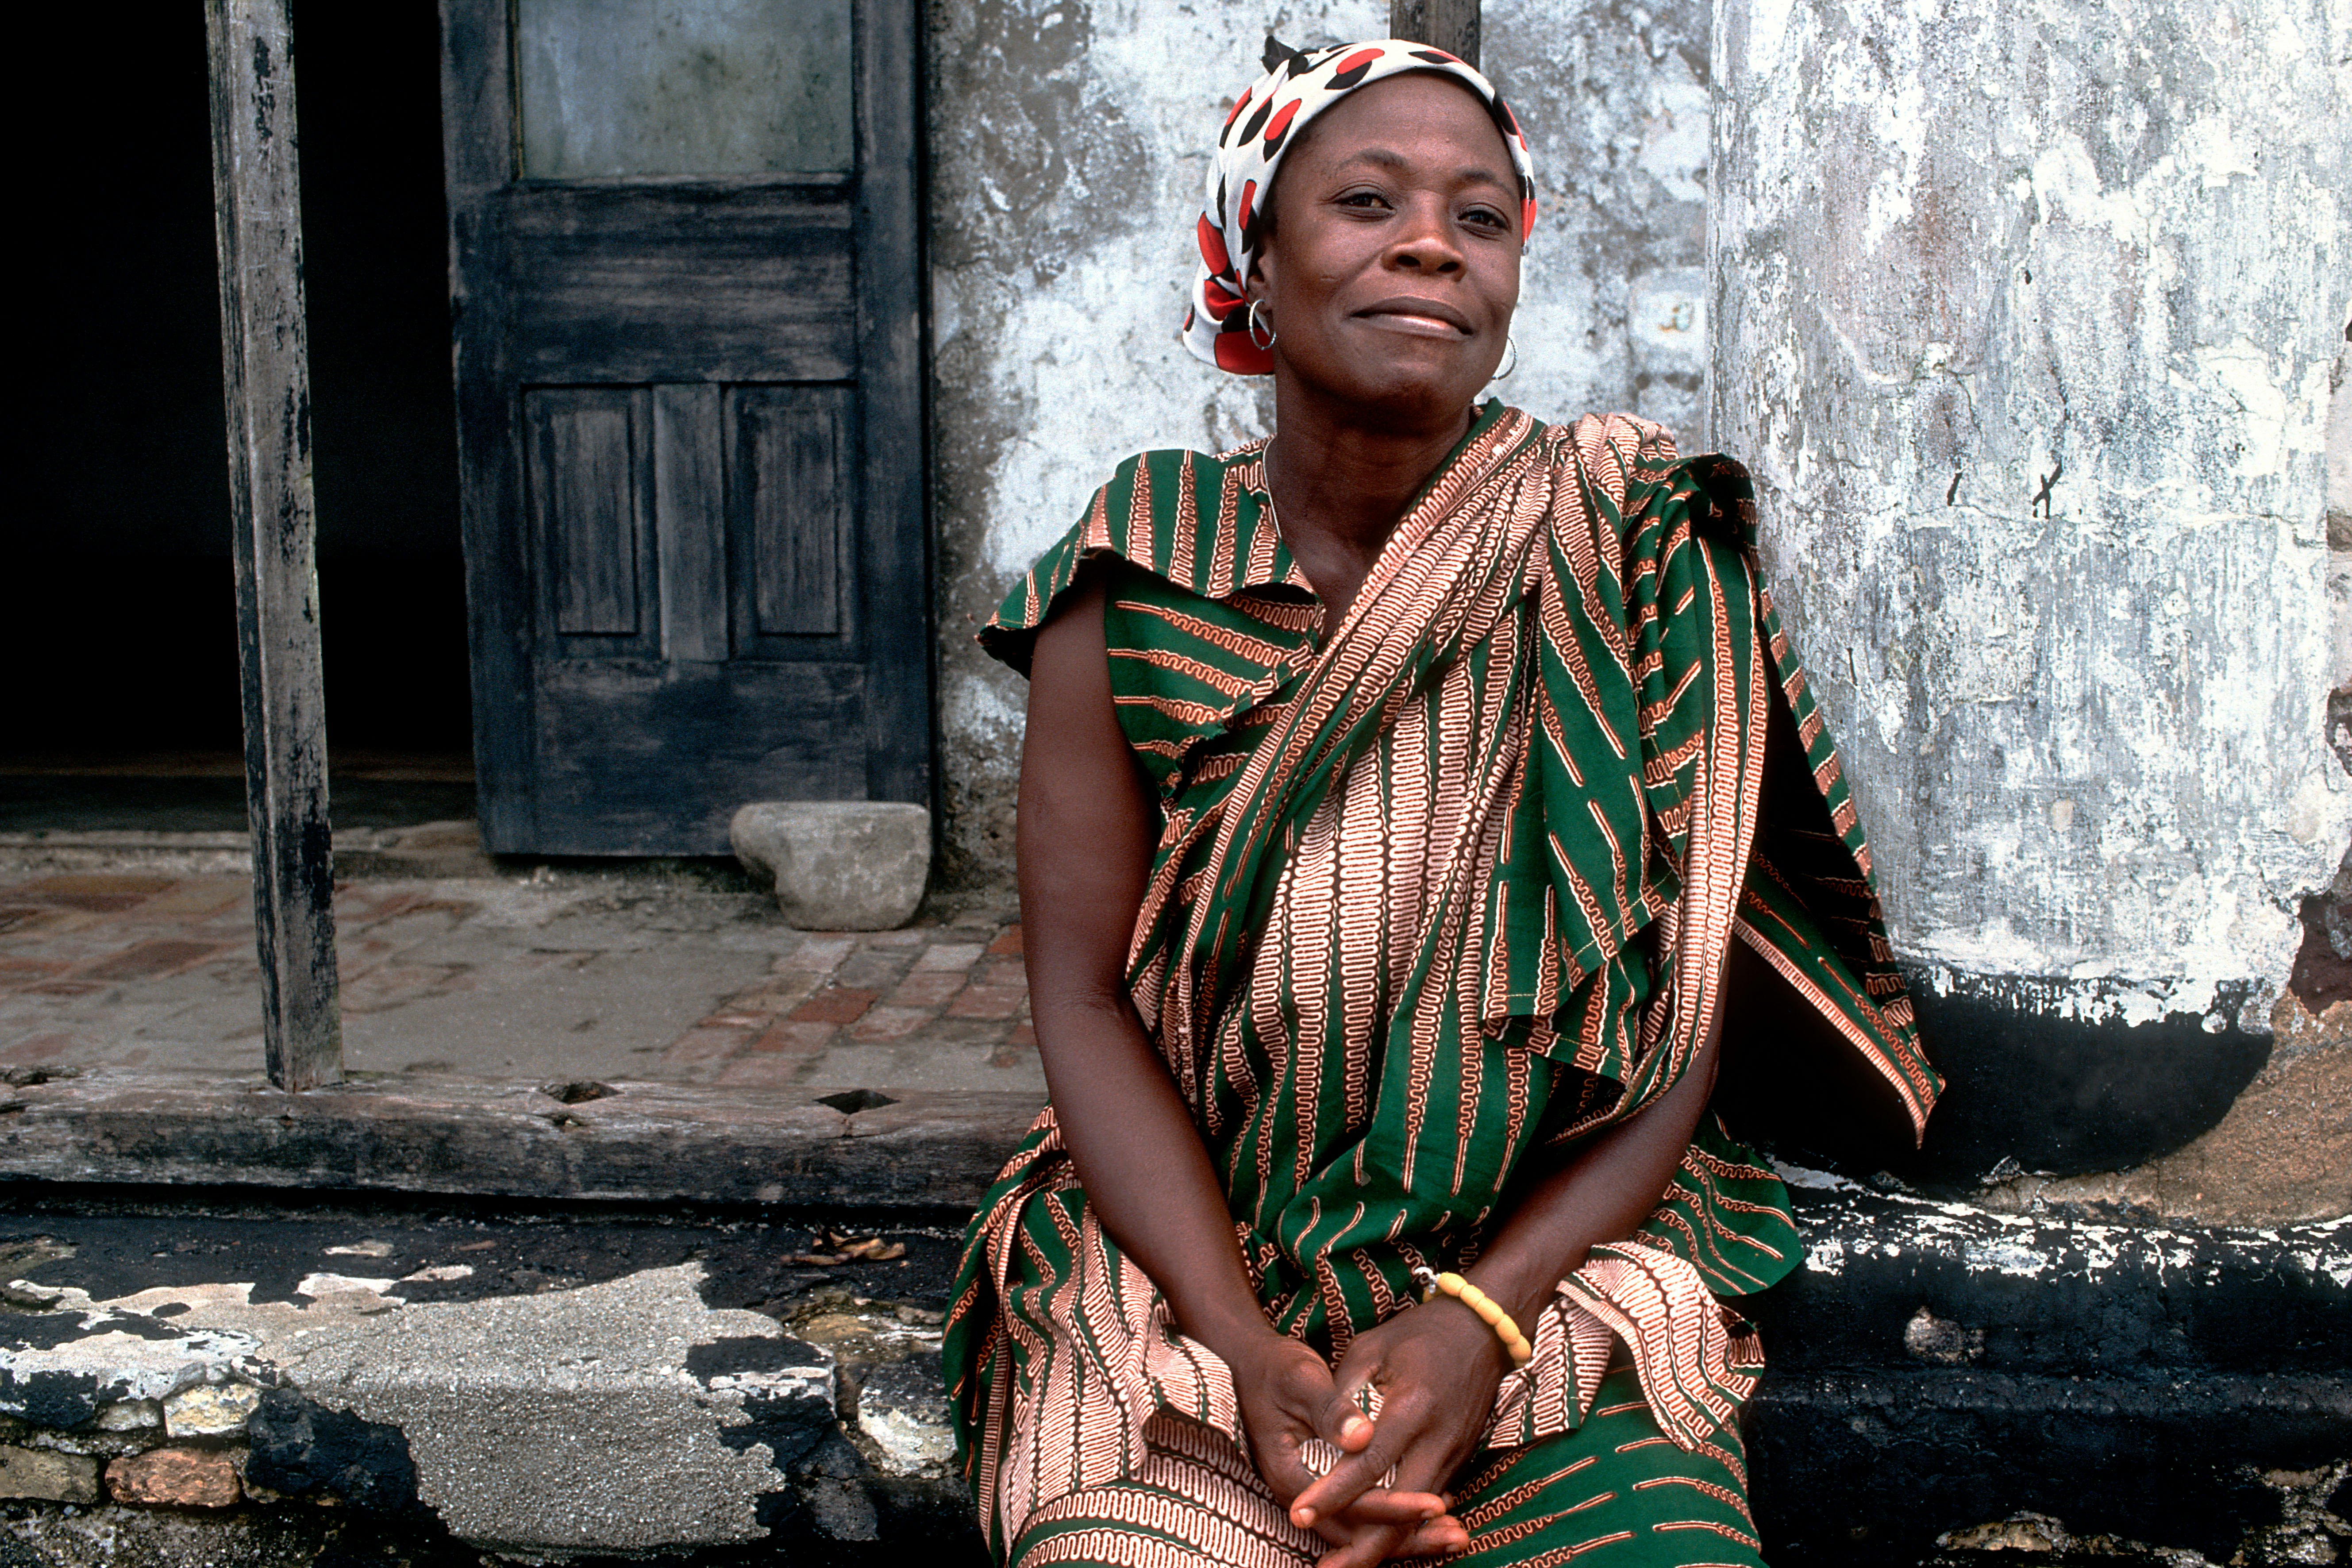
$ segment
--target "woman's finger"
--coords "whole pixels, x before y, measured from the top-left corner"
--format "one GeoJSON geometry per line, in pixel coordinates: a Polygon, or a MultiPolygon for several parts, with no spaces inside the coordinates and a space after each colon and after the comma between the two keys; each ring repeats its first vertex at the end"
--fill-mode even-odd
{"type": "Polygon", "coordinates": [[[1352,1391],[1335,1389],[1325,1401],[1318,1414],[1317,1426],[1319,1435],[1347,1454],[1359,1453],[1370,1445],[1375,1433],[1375,1425],[1354,1402],[1352,1391]]]}
{"type": "Polygon", "coordinates": [[[1417,1558],[1452,1555],[1465,1551],[1470,1542],[1466,1527],[1451,1515],[1442,1515],[1416,1526],[1391,1552],[1391,1558],[1417,1558]]]}
{"type": "Polygon", "coordinates": [[[1294,1500],[1292,1519],[1306,1526],[1318,1519],[1351,1521],[1375,1517],[1368,1509],[1391,1521],[1396,1509],[1391,1500],[1410,1500],[1404,1507],[1422,1510],[1424,1518],[1443,1515],[1451,1505],[1437,1489],[1454,1465],[1448,1444],[1409,1409],[1402,1409],[1384,1426],[1373,1449],[1345,1460],[1294,1500]],[[1393,1464],[1382,1464],[1391,1450],[1397,1454],[1393,1464]],[[1367,1472],[1381,1479],[1364,1481],[1367,1472]],[[1373,1465],[1383,1465],[1381,1472],[1370,1471],[1373,1465]],[[1353,1486],[1353,1496],[1343,1495],[1353,1486]]]}
{"type": "Polygon", "coordinates": [[[1318,1559],[1318,1568],[1375,1568],[1397,1553],[1409,1533],[1396,1526],[1370,1526],[1358,1531],[1353,1538],[1318,1559]]]}
{"type": "Polygon", "coordinates": [[[1364,1491],[1348,1508],[1336,1515],[1327,1512],[1321,1516],[1328,1519],[1337,1517],[1344,1525],[1389,1524],[1412,1527],[1445,1513],[1445,1502],[1434,1493],[1424,1491],[1402,1491],[1376,1487],[1364,1491]]]}
{"type": "Polygon", "coordinates": [[[1379,1484],[1393,1464],[1389,1443],[1381,1441],[1377,1432],[1371,1445],[1360,1452],[1346,1456],[1327,1473],[1295,1497],[1290,1516],[1302,1528],[1312,1528],[1318,1519],[1340,1514],[1379,1484]]]}
{"type": "Polygon", "coordinates": [[[1263,1478],[1280,1499],[1290,1500],[1315,1481],[1318,1472],[1307,1466],[1301,1447],[1318,1438],[1317,1422],[1328,1403],[1332,1385],[1329,1369],[1318,1357],[1302,1348],[1301,1353],[1277,1363],[1276,1369],[1254,1389],[1244,1389],[1243,1417],[1251,1450],[1263,1478]]]}

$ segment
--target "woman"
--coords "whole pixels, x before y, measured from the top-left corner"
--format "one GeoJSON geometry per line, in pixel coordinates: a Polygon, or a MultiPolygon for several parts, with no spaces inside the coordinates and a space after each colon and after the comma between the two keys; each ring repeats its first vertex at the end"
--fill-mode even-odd
{"type": "Polygon", "coordinates": [[[1442,51],[1389,40],[1269,58],[1221,133],[1185,342],[1215,365],[1275,377],[1278,434],[1226,455],[1159,451],[1130,459],[1004,604],[982,641],[1033,680],[1020,796],[1020,878],[1035,1026],[1053,1100],[976,1217],[948,1329],[947,1373],[991,1547],[1008,1563],[1358,1567],[1417,1554],[1496,1563],[1755,1563],[1738,1414],[1762,1362],[1751,1331],[1717,1300],[1769,1285],[1798,1256],[1781,1184],[1708,1113],[1721,1034],[1778,1065],[1809,1039],[1861,1061],[1915,1134],[1936,1094],[1883,939],[1864,844],[1831,742],[1755,574],[1746,475],[1726,458],[1678,463],[1664,431],[1622,416],[1552,427],[1477,395],[1504,357],[1535,188],[1524,139],[1486,79],[1442,51]]]}

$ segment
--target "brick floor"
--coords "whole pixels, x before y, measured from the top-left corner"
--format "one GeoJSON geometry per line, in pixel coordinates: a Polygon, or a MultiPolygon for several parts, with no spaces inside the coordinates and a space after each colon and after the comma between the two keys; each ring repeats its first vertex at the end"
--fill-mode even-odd
{"type": "Polygon", "coordinates": [[[791,1016],[796,1021],[829,1023],[838,1025],[853,1024],[864,1015],[878,998],[879,990],[859,986],[827,985],[792,1011],[791,1016]]]}
{"type": "MultiPolygon", "coordinates": [[[[797,932],[781,924],[770,901],[753,895],[596,872],[541,879],[366,880],[339,887],[336,902],[347,1068],[362,1072],[635,1078],[812,1089],[970,1087],[1044,1092],[1028,1015],[1019,927],[1004,913],[983,910],[889,933],[797,932]]],[[[242,877],[161,875],[134,868],[118,871],[0,875],[0,1064],[194,1068],[236,1075],[260,1071],[259,1002],[249,883],[242,877]]]]}

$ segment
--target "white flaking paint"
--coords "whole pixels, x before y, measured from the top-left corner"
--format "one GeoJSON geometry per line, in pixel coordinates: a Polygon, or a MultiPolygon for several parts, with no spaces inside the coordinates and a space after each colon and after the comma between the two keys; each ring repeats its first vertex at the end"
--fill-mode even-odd
{"type": "Polygon", "coordinates": [[[2326,64],[2352,54],[2352,11],[2317,0],[2259,0],[2228,30],[2181,0],[2032,4],[1727,0],[1717,8],[1712,418],[1723,445],[1749,462],[1761,490],[1768,572],[1845,754],[1900,950],[1956,974],[2056,976],[2038,1003],[2061,1016],[2136,1022],[2185,1009],[2218,1022],[2217,996],[2276,993],[2299,941],[2298,900],[2326,882],[2352,831],[2352,789],[2324,738],[2324,700],[2352,644],[2328,593],[2323,517],[2331,380],[2352,295],[2352,247],[2337,188],[2352,156],[2347,79],[2326,64]]]}

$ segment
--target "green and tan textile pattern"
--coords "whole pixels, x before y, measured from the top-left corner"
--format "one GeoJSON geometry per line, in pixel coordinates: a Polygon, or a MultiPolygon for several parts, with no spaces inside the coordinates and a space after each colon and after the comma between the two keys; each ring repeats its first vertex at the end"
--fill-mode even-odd
{"type": "MultiPolygon", "coordinates": [[[[1935,1093],[1867,883],[1867,853],[1831,741],[1754,571],[1752,497],[1736,463],[1678,460],[1662,429],[1620,416],[1552,427],[1491,403],[1391,538],[1346,620],[1318,645],[1322,609],[1283,544],[1265,489],[1261,442],[1219,457],[1161,451],[1131,458],[1007,600],[982,641],[1022,668],[1035,632],[1086,569],[1106,574],[1112,689],[1124,732],[1159,788],[1165,826],[1132,946],[1129,991],[1224,1176],[1244,1257],[1272,1322],[1328,1353],[1412,1300],[1412,1268],[1465,1265],[1528,1154],[1575,1142],[1654,1101],[1685,1069],[1710,1026],[1735,933],[1792,981],[1922,1122],[1935,1093]],[[1762,823],[1765,739],[1776,700],[1789,703],[1818,792],[1814,818],[1762,823]]],[[[950,1317],[947,1373],[984,1521],[1000,1553],[1041,1508],[1144,1473],[1156,1415],[1240,1436],[1229,1372],[1170,1324],[1164,1301],[1090,1215],[1048,1110],[982,1207],[950,1317]]],[[[1654,1216],[1632,1241],[1596,1248],[1528,1331],[1538,1353],[1498,1388],[1491,1447],[1540,1447],[1583,1423],[1617,1344],[1628,1348],[1650,1418],[1681,1453],[1696,1455],[1727,1431],[1762,1363],[1754,1334],[1717,1298],[1760,1289],[1795,1264],[1798,1242],[1778,1177],[1708,1118],[1654,1216]]]]}

